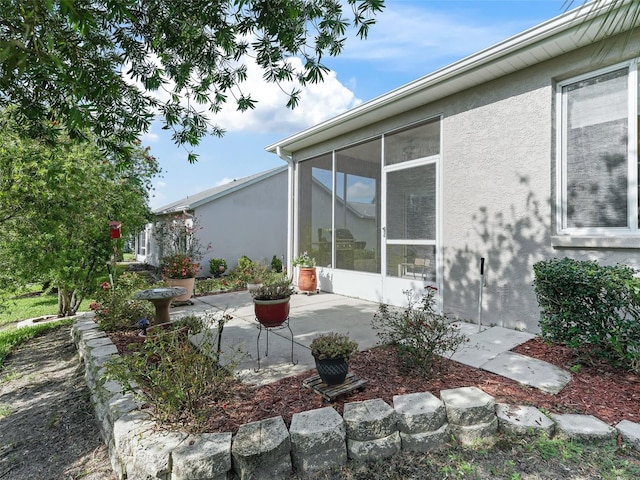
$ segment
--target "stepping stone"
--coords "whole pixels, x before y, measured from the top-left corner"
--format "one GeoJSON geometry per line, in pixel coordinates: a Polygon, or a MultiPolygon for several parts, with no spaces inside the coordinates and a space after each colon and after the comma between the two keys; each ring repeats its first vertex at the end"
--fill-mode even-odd
{"type": "Polygon", "coordinates": [[[577,440],[594,443],[604,443],[615,440],[616,430],[612,427],[592,415],[570,414],[551,414],[551,418],[556,422],[556,437],[568,440],[577,440]]]}
{"type": "Polygon", "coordinates": [[[474,326],[475,332],[470,334],[469,324],[460,324],[459,329],[462,333],[468,336],[468,341],[461,346],[459,350],[452,355],[451,359],[460,363],[477,368],[502,353],[510,350],[516,346],[521,344],[535,337],[535,335],[527,332],[522,332],[501,327],[492,327],[485,330],[480,333],[476,333],[478,326],[474,326]]]}
{"type": "Polygon", "coordinates": [[[500,430],[505,432],[517,435],[527,435],[536,436],[541,433],[545,434],[549,438],[553,436],[555,425],[552,420],[535,407],[518,405],[496,404],[496,411],[500,430]]]}
{"type": "Polygon", "coordinates": [[[557,394],[570,382],[572,377],[570,373],[552,364],[533,358],[513,352],[505,352],[498,355],[493,359],[481,365],[482,369],[514,380],[522,384],[534,387],[551,394],[557,394]]]}
{"type": "Polygon", "coordinates": [[[621,435],[624,440],[634,446],[636,449],[640,450],[640,424],[627,420],[623,420],[617,424],[616,428],[621,435]]]}

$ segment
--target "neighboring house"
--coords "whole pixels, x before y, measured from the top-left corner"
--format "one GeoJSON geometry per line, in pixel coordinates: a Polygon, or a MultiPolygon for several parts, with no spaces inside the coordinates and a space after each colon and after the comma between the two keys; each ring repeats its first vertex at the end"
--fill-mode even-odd
{"type": "Polygon", "coordinates": [[[403,289],[421,290],[427,285],[437,286],[442,311],[475,322],[479,317],[480,258],[486,258],[482,312],[482,323],[538,331],[539,311],[532,284],[534,262],[564,256],[640,267],[640,246],[638,176],[638,85],[637,60],[640,56],[640,28],[618,27],[611,39],[602,22],[616,22],[600,8],[608,2],[598,2],[567,13],[267,147],[289,163],[291,196],[295,200],[289,224],[293,239],[289,256],[305,250],[319,254],[318,228],[355,229],[355,219],[341,214],[343,201],[368,202],[376,239],[366,241],[375,256],[375,272],[344,260],[338,237],[327,238],[332,259],[319,265],[318,276],[321,290],[399,305],[404,304],[403,289]],[[332,191],[334,202],[323,209],[326,217],[320,218],[314,206],[327,195],[310,186],[317,180],[332,191]]]}
{"type": "MultiPolygon", "coordinates": [[[[184,213],[195,216],[200,227],[195,233],[201,245],[212,245],[201,260],[202,274],[209,275],[209,259],[214,258],[225,258],[229,269],[236,267],[239,256],[245,255],[255,261],[265,262],[269,265],[274,255],[286,261],[287,241],[287,167],[284,166],[221,185],[171,203],[153,211],[159,218],[184,213]]],[[[153,265],[158,265],[162,254],[154,241],[154,224],[149,224],[144,231],[139,234],[136,243],[137,260],[146,262],[153,265]]]]}

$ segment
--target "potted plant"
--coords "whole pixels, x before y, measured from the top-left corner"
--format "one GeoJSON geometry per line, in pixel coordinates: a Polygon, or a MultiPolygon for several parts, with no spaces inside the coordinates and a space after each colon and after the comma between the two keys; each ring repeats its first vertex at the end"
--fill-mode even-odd
{"type": "Polygon", "coordinates": [[[241,271],[241,277],[244,278],[248,289],[250,293],[257,288],[263,285],[264,280],[268,273],[266,266],[259,262],[254,262],[248,259],[248,262],[243,262],[242,267],[239,261],[239,268],[241,271]]]}
{"type": "Polygon", "coordinates": [[[343,383],[348,372],[348,367],[349,361],[358,353],[358,343],[352,340],[345,334],[334,332],[316,336],[309,345],[316,364],[316,368],[320,377],[325,384],[330,385],[335,385],[343,383]]]}
{"type": "Polygon", "coordinates": [[[174,298],[174,300],[180,302],[189,301],[194,291],[195,279],[200,267],[198,263],[193,261],[191,257],[181,253],[164,256],[161,260],[161,273],[166,282],[171,286],[177,286],[184,287],[188,290],[186,294],[174,298]]]}
{"type": "Polygon", "coordinates": [[[257,320],[265,327],[274,327],[282,325],[288,318],[290,306],[289,303],[294,290],[291,284],[291,280],[285,274],[272,274],[265,276],[263,283],[250,291],[254,304],[254,309],[257,320]]]}
{"type": "Polygon", "coordinates": [[[317,279],[315,265],[316,267],[316,261],[314,257],[312,257],[305,251],[300,255],[293,259],[292,265],[298,268],[298,288],[304,292],[313,292],[317,291],[317,279]]]}
{"type": "Polygon", "coordinates": [[[227,261],[223,258],[211,258],[209,261],[209,268],[210,272],[214,277],[218,277],[222,275],[226,271],[227,267],[227,261]]]}

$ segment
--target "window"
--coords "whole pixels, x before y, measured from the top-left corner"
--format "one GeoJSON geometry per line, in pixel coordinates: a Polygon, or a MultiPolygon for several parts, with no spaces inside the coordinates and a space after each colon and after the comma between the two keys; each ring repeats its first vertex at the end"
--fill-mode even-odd
{"type": "Polygon", "coordinates": [[[638,234],[638,137],[637,126],[638,108],[636,63],[634,62],[561,83],[558,87],[559,125],[559,149],[558,216],[560,233],[576,235],[611,235],[638,234]]]}

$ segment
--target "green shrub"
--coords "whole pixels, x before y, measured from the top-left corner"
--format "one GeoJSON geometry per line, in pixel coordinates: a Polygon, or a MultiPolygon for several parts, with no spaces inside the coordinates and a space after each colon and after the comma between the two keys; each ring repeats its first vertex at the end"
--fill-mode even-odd
{"type": "Polygon", "coordinates": [[[273,255],[271,262],[271,269],[272,271],[277,273],[281,273],[283,269],[283,265],[281,260],[275,255],[273,255]]]}
{"type": "Polygon", "coordinates": [[[466,339],[464,335],[460,334],[457,330],[455,324],[451,323],[446,315],[436,313],[433,309],[433,304],[435,300],[436,289],[432,287],[427,287],[426,292],[420,296],[416,296],[411,290],[402,291],[408,298],[408,307],[402,309],[381,304],[372,321],[372,325],[382,343],[394,346],[397,350],[401,361],[406,369],[416,371],[428,379],[434,372],[442,366],[441,360],[444,355],[452,355],[466,339]]]}
{"type": "Polygon", "coordinates": [[[230,272],[229,276],[235,283],[236,281],[245,287],[247,283],[261,283],[269,272],[268,271],[266,265],[259,262],[254,262],[246,256],[243,256],[239,258],[237,267],[230,272]]]}
{"type": "Polygon", "coordinates": [[[238,360],[232,356],[226,357],[225,368],[219,363],[220,344],[224,323],[232,317],[221,311],[217,319],[217,331],[210,329],[209,321],[204,321],[193,316],[185,319],[175,326],[189,325],[189,333],[194,334],[201,331],[202,338],[197,349],[179,328],[166,330],[147,336],[144,343],[132,345],[131,353],[114,358],[106,364],[106,378],[119,382],[126,391],[134,391],[143,401],[151,406],[151,411],[158,423],[188,425],[197,431],[198,427],[212,415],[223,415],[225,399],[237,393],[232,386],[238,382],[232,372],[238,360]]]}
{"type": "Polygon", "coordinates": [[[223,272],[227,269],[227,261],[223,258],[211,258],[209,261],[209,270],[211,274],[215,277],[221,276],[223,272]],[[221,267],[223,267],[221,272],[221,267]]]}
{"type": "Polygon", "coordinates": [[[215,278],[201,279],[203,280],[196,279],[195,286],[195,292],[199,295],[205,294],[239,290],[246,287],[239,281],[230,277],[228,278],[215,278]]]}
{"type": "Polygon", "coordinates": [[[94,311],[96,320],[101,329],[108,331],[124,330],[134,328],[141,318],[150,319],[154,317],[155,310],[151,302],[147,300],[139,300],[133,299],[133,293],[150,287],[145,277],[134,272],[125,272],[118,278],[114,288],[107,282],[103,282],[95,296],[95,301],[90,304],[90,309],[94,311]]]}
{"type": "Polygon", "coordinates": [[[634,277],[635,270],[625,265],[602,266],[593,261],[579,261],[567,258],[537,262],[534,266],[534,286],[541,312],[540,325],[542,336],[547,341],[564,344],[573,349],[588,349],[590,355],[605,359],[612,364],[640,371],[640,280],[634,277]]]}

